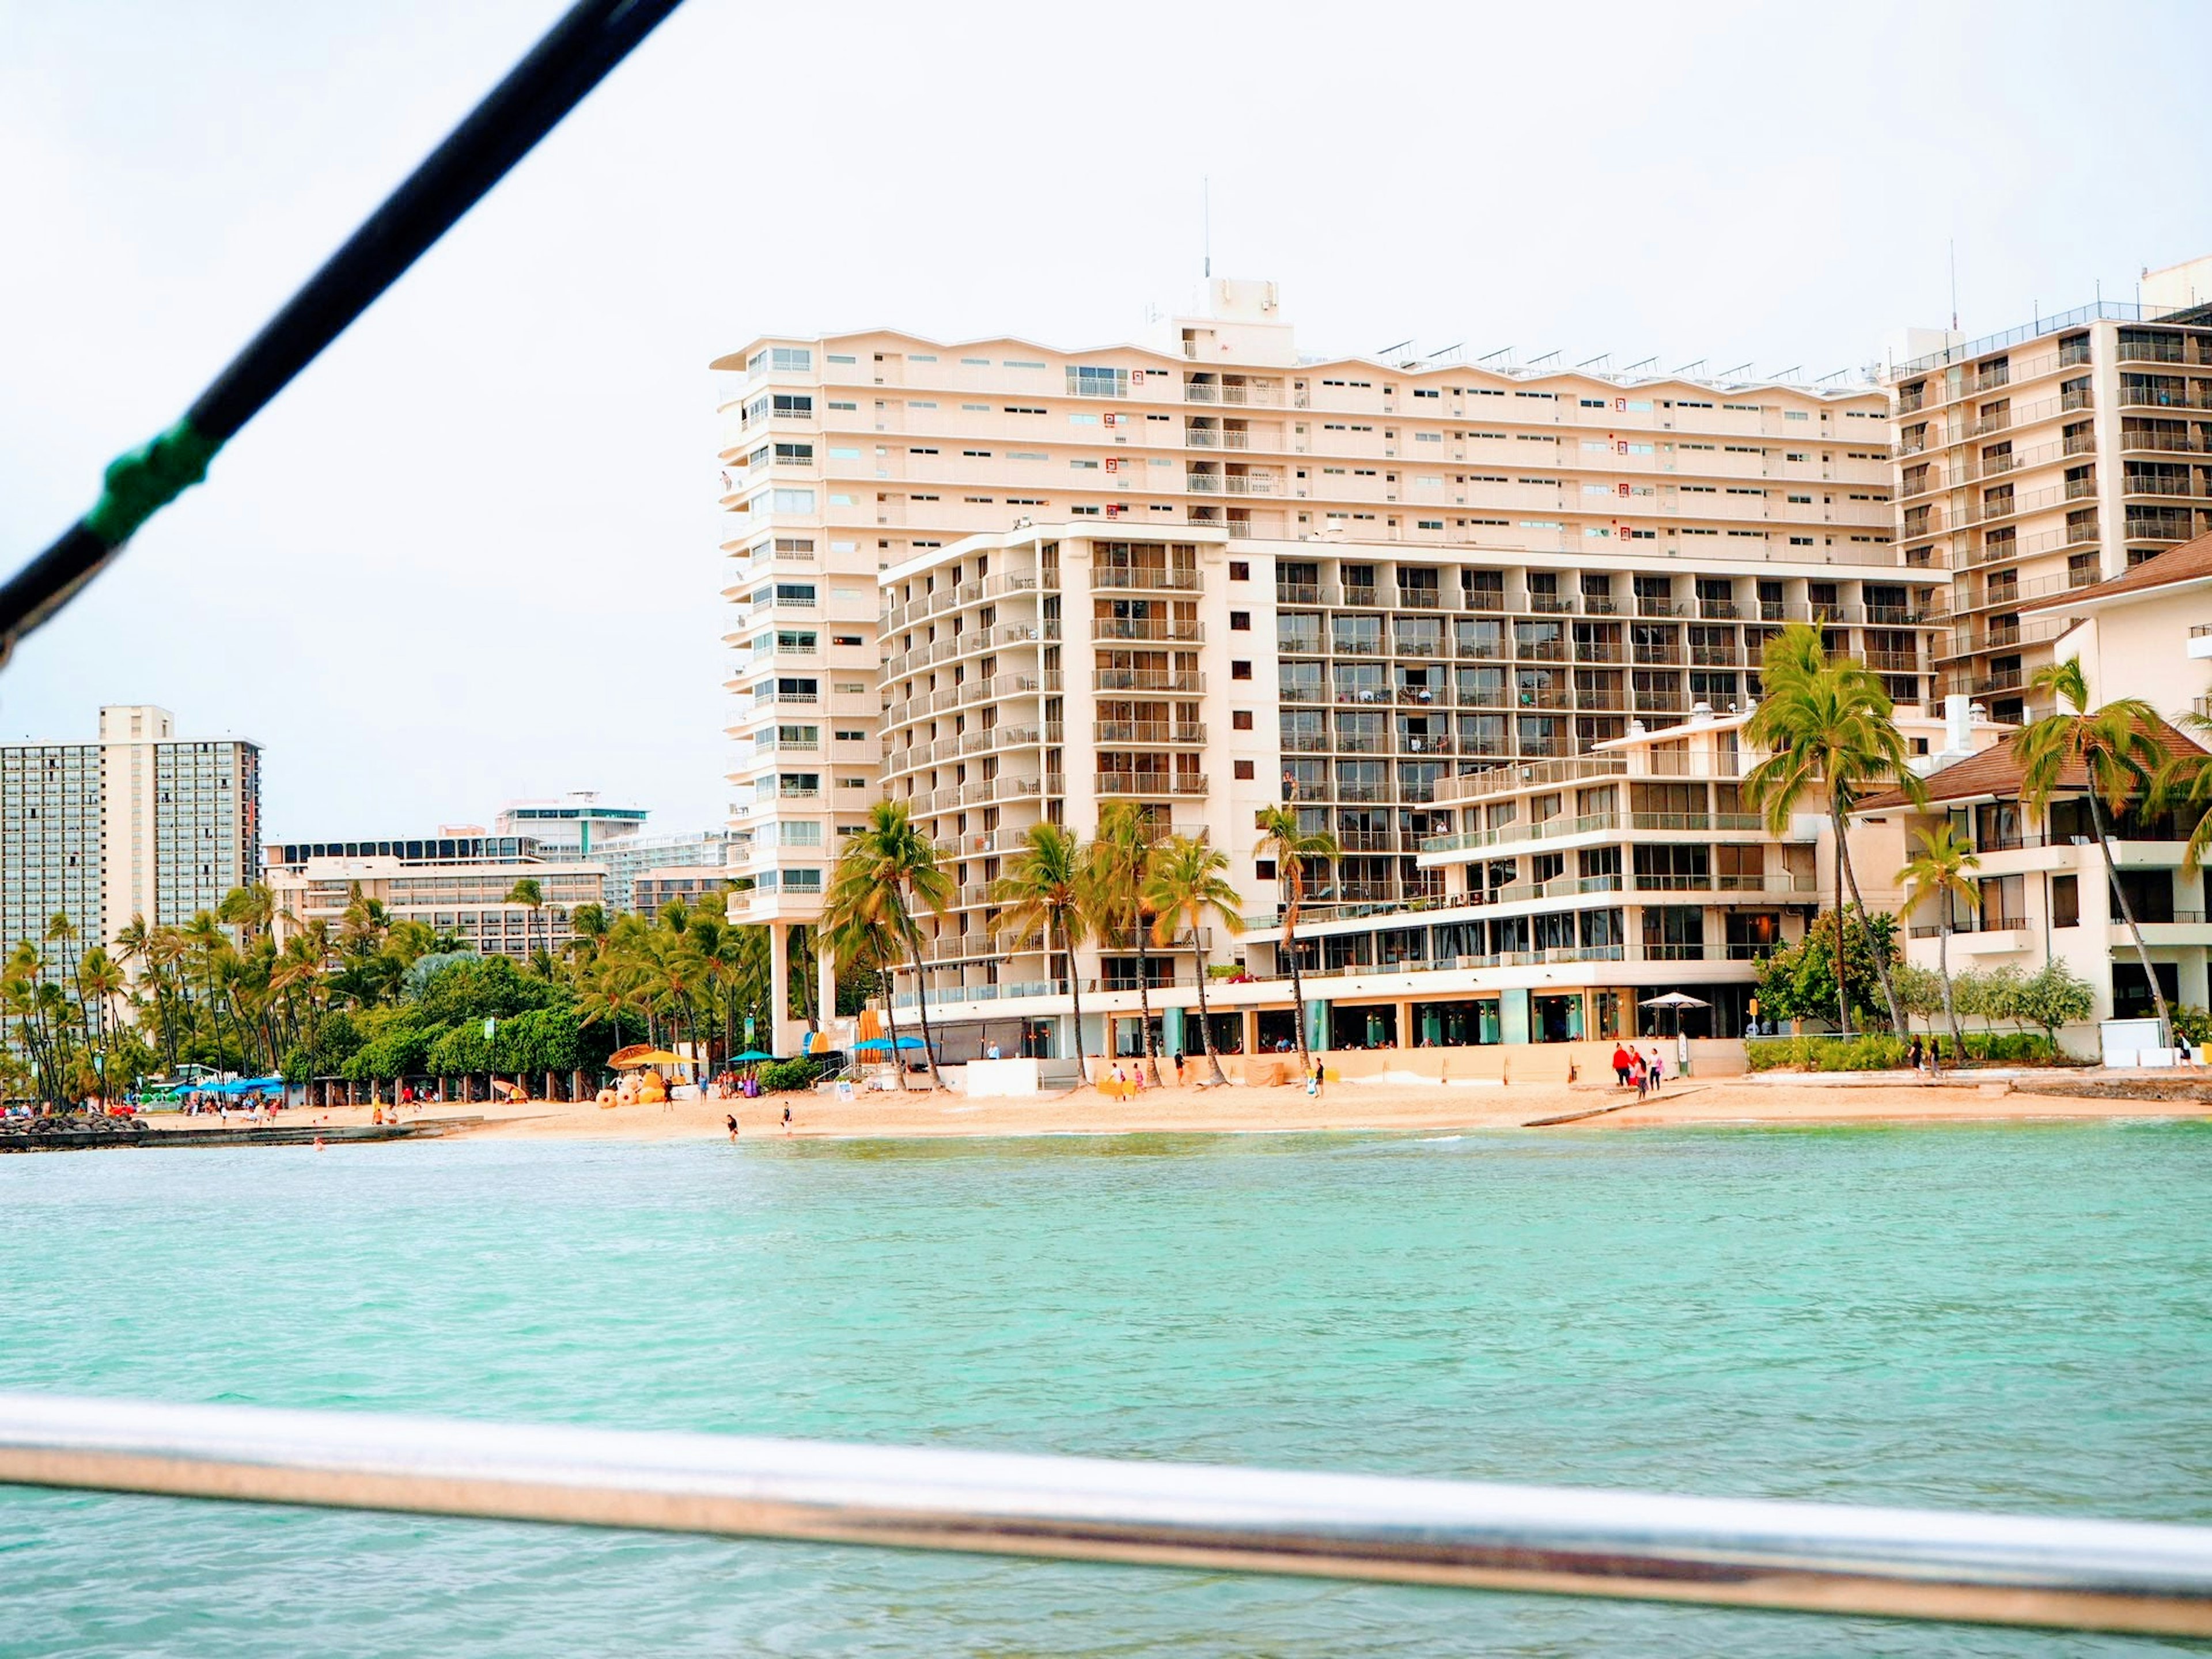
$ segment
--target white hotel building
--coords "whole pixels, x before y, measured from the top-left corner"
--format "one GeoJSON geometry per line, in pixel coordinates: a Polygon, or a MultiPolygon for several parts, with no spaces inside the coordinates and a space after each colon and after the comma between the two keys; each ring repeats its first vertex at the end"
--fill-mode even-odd
{"type": "Polygon", "coordinates": [[[992,1002],[1043,969],[986,948],[980,894],[1018,826],[1048,814],[1088,832],[1102,794],[1130,793],[1228,848],[1255,913],[1273,901],[1251,857],[1252,810],[1291,787],[1346,845],[1331,902],[1344,908],[1438,902],[1454,880],[1419,844],[1468,829],[1449,778],[1487,764],[1581,757],[1595,744],[1752,696],[1762,630],[1791,618],[1821,619],[1838,647],[1866,655],[1903,702],[1929,695],[1925,612],[1948,573],[1902,568],[1893,544],[1887,401],[1881,391],[1411,361],[1301,358],[1268,285],[1216,282],[1208,317],[1176,320],[1159,340],[1069,354],[1008,338],[945,343],[888,331],[759,339],[723,360],[724,549],[732,560],[732,826],[750,838],[733,920],[811,925],[840,839],[883,794],[916,801],[951,846],[995,843],[956,860],[963,901],[933,943],[939,977],[992,1002]]]}

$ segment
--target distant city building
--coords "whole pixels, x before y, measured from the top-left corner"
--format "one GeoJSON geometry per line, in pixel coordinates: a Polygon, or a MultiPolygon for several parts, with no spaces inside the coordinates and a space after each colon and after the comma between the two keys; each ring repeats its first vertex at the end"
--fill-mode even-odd
{"type": "Polygon", "coordinates": [[[392,921],[414,920],[458,939],[460,948],[522,958],[536,949],[562,950],[573,937],[573,915],[578,905],[602,902],[606,872],[594,861],[550,857],[541,843],[527,836],[494,836],[282,843],[266,848],[266,877],[277,904],[276,936],[280,945],[303,925],[322,920],[336,933],[356,896],[380,902],[392,921]],[[526,878],[538,882],[544,903],[537,911],[508,897],[515,884],[526,878]]]}
{"type": "Polygon", "coordinates": [[[181,924],[259,876],[260,748],[241,738],[179,739],[171,712],[152,705],[113,705],[99,709],[97,738],[91,742],[25,744],[0,746],[0,942],[40,941],[53,915],[66,912],[78,932],[77,950],[112,940],[137,915],[151,926],[181,924]]]}
{"type": "Polygon", "coordinates": [[[741,862],[750,837],[730,830],[715,830],[691,834],[634,837],[606,843],[590,855],[608,871],[605,904],[610,914],[655,912],[666,896],[650,904],[635,892],[636,884],[649,875],[668,874],[696,882],[693,889],[669,888],[665,893],[682,892],[688,904],[693,893],[719,892],[726,866],[741,862]]]}
{"type": "Polygon", "coordinates": [[[679,902],[689,910],[708,905],[718,916],[722,913],[726,872],[719,867],[678,866],[659,867],[641,872],[635,878],[629,908],[647,921],[657,921],[662,909],[672,902],[679,902]]]}
{"type": "Polygon", "coordinates": [[[2017,722],[2032,713],[2027,682],[2051,655],[2065,619],[2034,603],[2103,582],[2212,527],[2212,257],[2145,276],[2139,302],[2098,301],[1978,340],[1931,330],[1899,336],[1883,375],[1895,394],[1897,540],[1908,568],[1943,574],[1946,689],[1986,701],[1996,719],[2017,722]]]}
{"type": "Polygon", "coordinates": [[[548,857],[595,856],[640,835],[648,814],[644,808],[605,804],[597,792],[579,791],[555,798],[512,802],[502,807],[494,821],[493,834],[502,836],[526,836],[535,840],[548,857]]]}

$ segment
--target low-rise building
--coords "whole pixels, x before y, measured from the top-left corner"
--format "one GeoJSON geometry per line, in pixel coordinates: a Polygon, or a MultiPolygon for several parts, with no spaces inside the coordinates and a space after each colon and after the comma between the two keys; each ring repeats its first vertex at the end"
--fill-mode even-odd
{"type": "Polygon", "coordinates": [[[579,905],[601,903],[606,872],[599,864],[579,859],[550,859],[531,837],[466,835],[382,840],[292,842],[265,848],[266,878],[276,903],[276,934],[280,946],[302,927],[320,921],[337,933],[356,897],[380,902],[390,921],[418,921],[464,949],[526,959],[536,949],[559,951],[572,939],[574,911],[579,905]],[[537,881],[543,902],[535,908],[509,897],[518,881],[537,881]]]}

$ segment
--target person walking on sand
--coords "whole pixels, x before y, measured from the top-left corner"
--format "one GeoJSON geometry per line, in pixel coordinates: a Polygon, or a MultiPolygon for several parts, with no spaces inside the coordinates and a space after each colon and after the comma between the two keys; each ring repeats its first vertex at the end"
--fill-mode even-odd
{"type": "Polygon", "coordinates": [[[793,1129],[793,1119],[790,1107],[787,1104],[783,1110],[782,1123],[787,1135],[791,1133],[793,1129]]]}
{"type": "Polygon", "coordinates": [[[1623,1045],[1618,1040],[1612,1058],[1613,1069],[1616,1073],[1617,1086],[1626,1089],[1629,1085],[1631,1069],[1629,1056],[1623,1045]]]}
{"type": "Polygon", "coordinates": [[[1178,1047],[1174,1055],[1174,1061],[1176,1085],[1180,1087],[1184,1084],[1185,1054],[1182,1049],[1178,1047]]]}
{"type": "Polygon", "coordinates": [[[1652,1091],[1656,1095],[1660,1090],[1664,1074],[1664,1060],[1662,1052],[1656,1044],[1650,1054],[1650,1079],[1652,1091]]]}
{"type": "Polygon", "coordinates": [[[1911,1067],[1917,1074],[1923,1071],[1925,1055],[1922,1040],[1918,1034],[1914,1034],[1906,1056],[1911,1067]]]}
{"type": "Polygon", "coordinates": [[[1630,1056],[1629,1071],[1636,1090],[1638,1101],[1642,1102],[1646,1098],[1649,1081],[1648,1067],[1642,1054],[1632,1048],[1628,1051],[1630,1056]]]}
{"type": "Polygon", "coordinates": [[[1325,1072],[1323,1061],[1316,1059],[1312,1083],[1309,1091],[1311,1096],[1318,1097],[1325,1080],[1325,1072]]]}

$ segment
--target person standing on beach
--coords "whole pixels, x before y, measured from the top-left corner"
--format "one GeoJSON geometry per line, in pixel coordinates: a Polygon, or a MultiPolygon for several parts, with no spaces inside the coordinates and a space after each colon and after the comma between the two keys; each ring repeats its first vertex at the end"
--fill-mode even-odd
{"type": "Polygon", "coordinates": [[[1613,1067],[1615,1073],[1618,1086],[1624,1088],[1629,1086],[1631,1068],[1628,1054],[1622,1044],[1617,1041],[1612,1059],[1613,1067]]]}
{"type": "Polygon", "coordinates": [[[1656,1044],[1650,1054],[1649,1061],[1650,1088],[1655,1094],[1658,1092],[1663,1079],[1663,1055],[1662,1051],[1656,1044]]]}
{"type": "Polygon", "coordinates": [[[792,1133],[793,1126],[793,1119],[790,1107],[787,1104],[783,1110],[782,1121],[787,1135],[792,1133]]]}
{"type": "Polygon", "coordinates": [[[1310,1093],[1317,1098],[1320,1095],[1325,1079],[1325,1073],[1323,1062],[1316,1059],[1312,1084],[1310,1093]]]}
{"type": "Polygon", "coordinates": [[[1182,1086],[1184,1081],[1185,1054],[1179,1047],[1174,1054],[1174,1064],[1177,1087],[1182,1086]]]}
{"type": "Polygon", "coordinates": [[[733,1114],[726,1115],[726,1121],[729,1139],[732,1143],[739,1138],[739,1125],[733,1114]]]}
{"type": "Polygon", "coordinates": [[[1921,1037],[1916,1033],[1912,1038],[1907,1054],[1907,1058],[1911,1069],[1917,1073],[1923,1070],[1924,1060],[1924,1051],[1921,1037]]]}
{"type": "Polygon", "coordinates": [[[1648,1069],[1641,1052],[1629,1049],[1629,1072],[1635,1086],[1639,1103],[1646,1098],[1648,1087],[1648,1069]]]}

